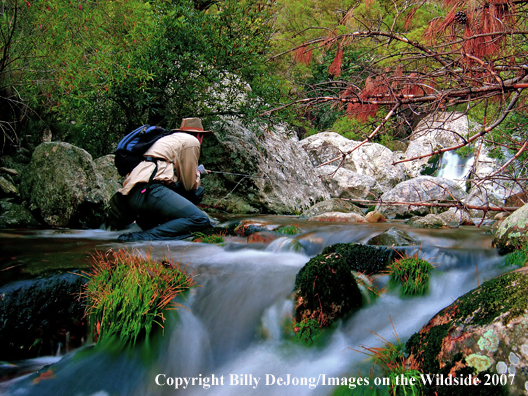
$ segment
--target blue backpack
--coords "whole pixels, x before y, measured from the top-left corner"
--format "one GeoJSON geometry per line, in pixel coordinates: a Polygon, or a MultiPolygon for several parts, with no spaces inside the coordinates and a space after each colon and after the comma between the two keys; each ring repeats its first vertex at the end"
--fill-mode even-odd
{"type": "Polygon", "coordinates": [[[154,162],[158,160],[164,160],[158,158],[144,157],[144,153],[158,140],[163,137],[174,133],[170,129],[166,130],[158,126],[143,125],[127,135],[118,143],[115,155],[115,165],[120,175],[125,176],[129,173],[142,161],[147,160],[154,162]]]}

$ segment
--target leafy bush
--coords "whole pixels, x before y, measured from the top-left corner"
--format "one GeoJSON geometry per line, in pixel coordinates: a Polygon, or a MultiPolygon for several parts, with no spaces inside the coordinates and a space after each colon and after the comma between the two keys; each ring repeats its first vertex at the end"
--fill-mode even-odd
{"type": "Polygon", "coordinates": [[[92,256],[93,260],[92,272],[82,274],[90,280],[86,283],[84,293],[88,299],[86,313],[89,317],[89,324],[93,335],[97,342],[115,336],[126,344],[134,344],[143,337],[147,338],[153,329],[154,322],[162,328],[165,320],[163,312],[169,309],[176,309],[179,305],[173,299],[195,285],[192,275],[185,274],[184,269],[180,269],[180,263],[175,263],[166,259],[160,263],[153,261],[149,255],[142,257],[140,253],[121,249],[117,251],[110,250],[105,254],[98,252],[92,256]]]}

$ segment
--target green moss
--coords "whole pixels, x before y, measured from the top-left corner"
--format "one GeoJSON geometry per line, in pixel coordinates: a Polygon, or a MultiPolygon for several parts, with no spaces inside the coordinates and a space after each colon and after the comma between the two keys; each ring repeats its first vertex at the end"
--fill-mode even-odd
{"type": "Polygon", "coordinates": [[[432,175],[439,169],[439,165],[441,157],[440,154],[435,154],[429,158],[427,163],[429,164],[429,165],[423,168],[420,172],[421,175],[427,176],[432,175]]]}
{"type": "Polygon", "coordinates": [[[504,315],[502,321],[505,325],[513,318],[519,316],[525,312],[528,306],[528,276],[518,272],[506,274],[483,283],[480,287],[469,292],[459,298],[457,305],[457,314],[454,319],[456,323],[469,322],[475,325],[482,326],[486,325],[492,322],[502,315],[504,315]]]}
{"type": "Polygon", "coordinates": [[[324,248],[321,254],[325,256],[334,253],[328,260],[338,261],[349,266],[350,269],[355,271],[364,273],[368,275],[384,271],[392,260],[394,254],[393,250],[381,247],[377,247],[355,243],[338,243],[324,248]]]}
{"type": "Polygon", "coordinates": [[[450,323],[438,326],[432,327],[428,332],[416,333],[407,341],[406,348],[409,353],[414,355],[417,361],[421,364],[422,372],[427,373],[438,373],[440,367],[437,358],[438,354],[441,352],[442,342],[447,335],[448,331],[451,326],[450,323]]]}
{"type": "Polygon", "coordinates": [[[362,305],[362,295],[354,277],[348,265],[342,260],[335,260],[335,254],[319,255],[313,258],[298,272],[295,282],[296,300],[297,298],[295,317],[296,322],[300,322],[304,319],[316,319],[322,327],[332,323],[335,319],[345,316],[362,305]]]}

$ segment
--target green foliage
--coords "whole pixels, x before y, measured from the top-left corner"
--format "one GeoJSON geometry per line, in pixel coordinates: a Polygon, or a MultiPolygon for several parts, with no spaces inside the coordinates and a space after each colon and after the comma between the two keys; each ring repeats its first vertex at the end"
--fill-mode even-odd
{"type": "Polygon", "coordinates": [[[194,280],[181,269],[178,263],[165,260],[161,263],[153,261],[150,256],[142,257],[139,252],[133,252],[121,249],[117,251],[110,251],[105,254],[98,252],[93,256],[93,264],[92,271],[83,275],[90,280],[86,283],[84,293],[87,297],[87,312],[92,333],[98,342],[115,337],[125,344],[134,344],[143,337],[147,339],[152,330],[155,323],[162,327],[165,320],[163,313],[165,309],[176,309],[178,305],[173,299],[195,285],[194,280]]]}
{"type": "Polygon", "coordinates": [[[193,241],[196,242],[215,244],[219,246],[223,246],[225,245],[224,238],[225,234],[217,234],[209,235],[199,232],[194,232],[193,235],[193,241]]]}
{"type": "Polygon", "coordinates": [[[299,233],[300,232],[298,227],[294,225],[290,225],[282,227],[281,227],[276,230],[279,234],[288,235],[295,235],[299,233]]]}
{"type": "Polygon", "coordinates": [[[306,343],[312,343],[315,336],[319,333],[320,325],[316,319],[312,318],[305,318],[298,323],[294,323],[294,341],[302,341],[306,343]]]}
{"type": "Polygon", "coordinates": [[[505,263],[507,266],[522,267],[526,265],[528,261],[528,251],[526,247],[514,251],[509,254],[506,256],[505,263]]]}
{"type": "Polygon", "coordinates": [[[389,277],[392,285],[401,285],[402,287],[401,291],[402,295],[422,295],[427,292],[429,284],[429,272],[435,268],[427,261],[416,256],[411,257],[407,256],[393,261],[389,267],[389,277]]]}

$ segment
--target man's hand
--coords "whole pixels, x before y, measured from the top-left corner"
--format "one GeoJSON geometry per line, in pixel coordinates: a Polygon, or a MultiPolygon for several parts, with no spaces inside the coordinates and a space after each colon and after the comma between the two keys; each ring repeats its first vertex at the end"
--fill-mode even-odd
{"type": "Polygon", "coordinates": [[[203,178],[210,173],[209,171],[205,169],[205,167],[201,164],[197,167],[197,171],[199,172],[201,178],[203,178]]]}

